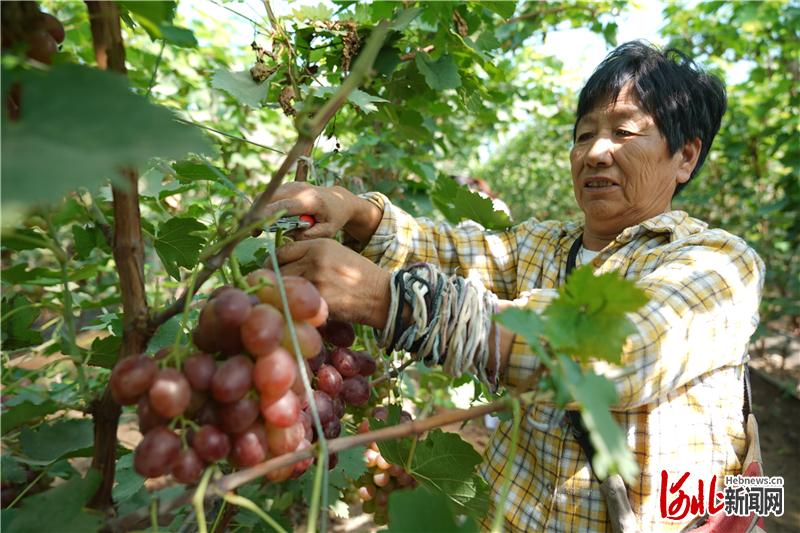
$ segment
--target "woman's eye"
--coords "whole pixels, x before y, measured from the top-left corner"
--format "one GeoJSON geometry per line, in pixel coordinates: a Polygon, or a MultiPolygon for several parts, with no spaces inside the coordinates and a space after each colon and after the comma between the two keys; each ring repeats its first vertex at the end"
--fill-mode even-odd
{"type": "Polygon", "coordinates": [[[579,142],[588,140],[591,138],[592,134],[588,132],[580,133],[577,137],[577,141],[579,141],[579,142]]]}
{"type": "Polygon", "coordinates": [[[618,135],[626,137],[634,135],[633,134],[633,133],[627,130],[622,129],[618,129],[617,132],[618,135]]]}

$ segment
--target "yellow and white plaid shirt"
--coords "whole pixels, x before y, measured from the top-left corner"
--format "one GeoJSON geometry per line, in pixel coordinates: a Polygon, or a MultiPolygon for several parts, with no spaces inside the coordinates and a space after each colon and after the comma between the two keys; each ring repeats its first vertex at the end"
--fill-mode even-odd
{"type": "MultiPolygon", "coordinates": [[[[691,473],[684,490],[696,495],[697,479],[702,478],[706,487],[716,473],[720,491],[724,475],[740,474],[745,445],[742,415],[744,365],[748,359],[747,344],[758,323],[758,308],[763,282],[764,263],[743,240],[678,211],[670,211],[626,229],[591,261],[596,274],[615,271],[638,283],[651,300],[639,311],[629,315],[638,331],[627,340],[621,363],[634,371],[614,380],[619,400],[613,412],[642,471],[636,483],[628,487],[628,495],[643,532],[681,530],[696,518],[689,514],[683,522],[661,518],[659,498],[662,469],[667,471],[671,484],[687,472],[691,473]]],[[[544,310],[564,281],[568,250],[583,230],[583,223],[529,220],[503,232],[485,230],[477,224],[450,225],[411,217],[378,193],[363,195],[383,210],[382,222],[361,254],[387,269],[396,270],[417,262],[430,262],[451,274],[477,277],[501,299],[517,300],[536,310],[544,310]]],[[[508,501],[503,502],[508,531],[610,531],[605,502],[589,466],[561,411],[551,404],[535,404],[524,416],[512,472],[513,483],[508,501]]],[[[497,429],[487,451],[483,472],[493,489],[494,505],[503,480],[503,470],[510,455],[511,425],[507,421],[497,429]]],[[[540,363],[520,337],[515,341],[504,379],[508,386],[522,385],[540,363]]]]}

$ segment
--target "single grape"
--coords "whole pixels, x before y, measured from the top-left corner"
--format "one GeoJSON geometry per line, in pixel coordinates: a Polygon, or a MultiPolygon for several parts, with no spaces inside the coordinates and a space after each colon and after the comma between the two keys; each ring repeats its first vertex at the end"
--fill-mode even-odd
{"type": "Polygon", "coordinates": [[[344,380],[341,395],[342,399],[347,403],[354,406],[358,406],[366,404],[368,402],[370,394],[370,389],[368,381],[362,376],[358,375],[344,380]]]}
{"type": "MultiPolygon", "coordinates": [[[[303,406],[304,408],[307,404],[306,391],[301,372],[298,371],[294,381],[292,384],[291,389],[301,400],[301,404],[305,404],[303,406]]],[[[303,360],[303,365],[305,366],[306,374],[310,379],[314,376],[313,372],[309,364],[308,360],[303,360]]]]}
{"type": "Polygon", "coordinates": [[[58,44],[48,31],[43,29],[36,30],[29,34],[27,40],[28,46],[27,53],[27,57],[49,65],[52,63],[52,56],[58,52],[58,44]]]}
{"type": "Polygon", "coordinates": [[[380,487],[384,487],[388,485],[390,480],[390,475],[386,472],[381,471],[373,474],[373,481],[376,486],[380,487]]]}
{"type": "Polygon", "coordinates": [[[397,483],[399,487],[408,487],[414,485],[416,481],[409,473],[403,470],[397,477],[397,483]]]}
{"type": "MultiPolygon", "coordinates": [[[[293,467],[292,478],[298,478],[313,464],[314,458],[312,455],[311,457],[304,459],[294,463],[293,467]]],[[[304,449],[309,448],[311,445],[310,441],[303,439],[296,449],[295,451],[300,451],[304,449]]]]}
{"type": "Polygon", "coordinates": [[[192,332],[192,341],[196,347],[204,352],[214,353],[218,351],[218,347],[214,335],[198,325],[194,329],[192,332]]]}
{"type": "Polygon", "coordinates": [[[284,276],[283,281],[290,312],[293,320],[306,320],[314,318],[320,311],[322,299],[319,292],[313,284],[304,278],[296,276],[284,276]]]}
{"type": "Polygon", "coordinates": [[[271,305],[279,309],[283,309],[277,285],[277,280],[275,274],[272,270],[264,269],[259,269],[248,274],[246,281],[250,287],[260,286],[260,287],[255,293],[260,302],[271,305]]]}
{"type": "Polygon", "coordinates": [[[169,472],[171,466],[180,453],[181,443],[180,438],[172,431],[165,427],[156,427],[146,434],[135,450],[134,455],[134,468],[141,476],[150,478],[162,476],[169,472]]]}
{"type": "Polygon", "coordinates": [[[375,466],[379,469],[385,471],[390,469],[392,465],[387,461],[383,458],[383,456],[379,454],[375,466]]]}
{"type": "Polygon", "coordinates": [[[326,439],[334,439],[338,437],[341,433],[341,421],[337,418],[331,418],[327,423],[323,424],[323,429],[326,439]]]}
{"type": "Polygon", "coordinates": [[[335,320],[328,320],[325,324],[318,328],[324,340],[338,347],[345,348],[349,348],[354,343],[355,337],[355,332],[352,325],[348,323],[335,320]]]}
{"type": "Polygon", "coordinates": [[[319,353],[314,357],[308,360],[313,373],[317,373],[322,366],[327,363],[329,356],[328,352],[324,345],[323,345],[319,353]]]}
{"type": "Polygon", "coordinates": [[[369,420],[365,418],[360,422],[357,428],[357,433],[361,434],[366,433],[370,431],[369,420]]]}
{"type": "Polygon", "coordinates": [[[399,478],[402,474],[404,471],[403,467],[399,465],[391,464],[388,469],[389,472],[391,476],[395,478],[399,478]]]}
{"type": "Polygon", "coordinates": [[[378,507],[385,507],[388,503],[388,492],[384,490],[377,490],[375,496],[375,502],[378,507]]]}
{"type": "Polygon", "coordinates": [[[169,419],[161,416],[151,407],[148,395],[144,395],[139,398],[137,406],[137,410],[139,430],[143,435],[147,433],[154,428],[167,425],[169,419]]]}
{"type": "Polygon", "coordinates": [[[193,448],[187,448],[180,453],[171,467],[171,472],[176,481],[185,484],[193,484],[199,480],[205,466],[203,461],[193,448]]]}
{"type": "Polygon", "coordinates": [[[240,334],[244,347],[252,354],[257,357],[268,356],[280,345],[285,333],[285,322],[283,316],[276,308],[266,304],[259,304],[252,308],[248,317],[241,326],[240,334]]]}
{"type": "Polygon", "coordinates": [[[354,352],[354,354],[358,363],[359,374],[365,377],[369,377],[376,371],[377,367],[375,359],[369,354],[365,352],[357,351],[359,352],[354,352]]]}
{"type": "Polygon", "coordinates": [[[240,355],[230,358],[218,367],[212,378],[211,387],[212,396],[218,401],[224,403],[232,403],[242,398],[252,386],[252,375],[253,363],[248,357],[240,355]]]}
{"type": "MultiPolygon", "coordinates": [[[[322,347],[322,340],[317,330],[312,326],[306,322],[295,321],[294,324],[302,357],[306,359],[311,359],[318,355],[322,347]]],[[[290,332],[287,324],[284,328],[284,333],[281,345],[293,354],[294,350],[290,332]]]]}
{"type": "Polygon", "coordinates": [[[110,382],[112,396],[119,405],[134,405],[138,400],[139,396],[148,391],[156,376],[158,368],[154,360],[144,355],[137,355],[124,358],[117,363],[111,373],[110,382]]]}
{"type": "Polygon", "coordinates": [[[233,463],[240,467],[249,467],[264,461],[268,458],[269,453],[267,433],[262,422],[256,421],[248,428],[243,432],[236,436],[233,442],[231,456],[233,463]]]}
{"type": "Polygon", "coordinates": [[[343,383],[343,378],[339,371],[334,367],[330,365],[322,365],[317,372],[317,388],[327,394],[332,398],[338,397],[342,389],[343,383]]]}
{"type": "Polygon", "coordinates": [[[167,368],[158,372],[154,381],[149,390],[149,398],[152,408],[160,415],[167,418],[173,418],[183,413],[188,406],[191,398],[191,389],[189,383],[183,374],[179,371],[173,368],[167,368]]]}
{"type": "Polygon", "coordinates": [[[379,405],[374,408],[372,412],[372,417],[378,420],[385,422],[388,420],[389,415],[388,408],[382,405],[379,405]]]}
{"type": "Polygon", "coordinates": [[[335,418],[333,407],[333,403],[329,395],[320,390],[315,390],[314,395],[315,405],[317,409],[318,415],[323,426],[331,420],[335,418]]]}
{"type": "Polygon", "coordinates": [[[189,383],[194,390],[201,391],[206,391],[210,388],[212,378],[216,369],[216,362],[212,356],[203,352],[196,352],[185,360],[183,364],[183,371],[189,383]]]}
{"type": "Polygon", "coordinates": [[[338,453],[333,453],[329,454],[328,459],[328,466],[329,470],[331,470],[337,466],[338,462],[338,453]]]}
{"type": "Polygon", "coordinates": [[[230,440],[227,435],[214,426],[208,425],[204,425],[195,433],[192,446],[200,457],[206,462],[211,463],[224,459],[228,454],[230,450],[230,440]]]}
{"type": "Polygon", "coordinates": [[[413,418],[411,414],[404,410],[402,410],[400,416],[400,423],[405,423],[410,422],[414,419],[413,418]]]}
{"type": "Polygon", "coordinates": [[[375,451],[371,449],[365,449],[364,455],[367,468],[371,468],[375,467],[377,463],[378,457],[380,457],[380,453],[375,451]]]}
{"type": "Polygon", "coordinates": [[[334,366],[344,378],[350,378],[359,375],[360,368],[360,364],[354,353],[346,348],[336,348],[331,354],[331,361],[334,366]]]}
{"type": "Polygon", "coordinates": [[[44,30],[48,32],[57,44],[61,44],[65,38],[65,31],[61,22],[53,15],[46,13],[42,13],[40,16],[41,25],[44,30]]]}
{"type": "Polygon", "coordinates": [[[256,388],[263,398],[276,399],[284,395],[292,386],[298,377],[298,369],[294,358],[285,349],[277,348],[271,354],[258,358],[254,366],[253,379],[256,388]]]}
{"type": "Polygon", "coordinates": [[[207,401],[198,411],[194,416],[194,420],[201,425],[219,425],[219,419],[217,406],[215,402],[211,401],[207,401]]]}
{"type": "Polygon", "coordinates": [[[218,410],[218,414],[221,428],[227,433],[232,434],[237,434],[243,432],[255,422],[259,414],[259,404],[255,399],[249,396],[246,396],[235,402],[221,405],[218,410]]]}
{"type": "Polygon", "coordinates": [[[309,324],[317,328],[324,324],[327,320],[329,315],[329,308],[325,300],[321,298],[321,304],[317,314],[306,320],[309,324]]]}
{"type": "Polygon", "coordinates": [[[300,414],[299,421],[302,423],[304,431],[304,438],[307,440],[312,441],[314,440],[313,423],[312,415],[306,410],[302,410],[300,414]]]}
{"type": "Polygon", "coordinates": [[[297,423],[300,411],[300,403],[296,394],[289,389],[284,395],[274,401],[264,397],[261,398],[261,413],[265,420],[272,425],[278,427],[287,427],[297,423]]]}
{"type": "Polygon", "coordinates": [[[298,422],[288,427],[277,427],[270,424],[266,425],[267,436],[269,449],[273,455],[278,456],[294,450],[305,437],[305,431],[302,422],[298,422]]]}
{"type": "Polygon", "coordinates": [[[268,480],[274,483],[279,483],[288,480],[292,475],[294,471],[294,465],[288,465],[288,466],[267,472],[265,476],[268,480]]]}
{"type": "Polygon", "coordinates": [[[218,327],[222,329],[233,328],[239,328],[245,321],[251,311],[251,305],[249,295],[238,289],[232,288],[223,292],[215,298],[215,310],[218,327]]]}
{"type": "Polygon", "coordinates": [[[209,295],[208,298],[210,300],[214,299],[218,296],[222,294],[224,292],[229,290],[234,289],[234,287],[230,285],[221,285],[213,290],[209,295]]]}
{"type": "Polygon", "coordinates": [[[184,412],[184,416],[191,419],[195,417],[206,404],[209,400],[208,393],[191,389],[189,404],[184,412]]]}
{"type": "Polygon", "coordinates": [[[365,486],[359,487],[358,491],[358,495],[362,501],[369,501],[373,499],[375,495],[376,491],[376,487],[370,484],[365,486]]]}
{"type": "Polygon", "coordinates": [[[334,412],[335,417],[340,419],[344,416],[345,412],[345,408],[343,400],[339,397],[335,397],[337,398],[333,398],[333,402],[334,412]]]}

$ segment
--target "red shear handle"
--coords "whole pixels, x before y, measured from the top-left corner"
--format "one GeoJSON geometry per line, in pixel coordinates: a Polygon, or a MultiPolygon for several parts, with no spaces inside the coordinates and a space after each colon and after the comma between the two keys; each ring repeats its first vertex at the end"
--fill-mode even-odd
{"type": "Polygon", "coordinates": [[[309,224],[309,228],[314,226],[316,222],[314,217],[311,215],[300,215],[298,219],[302,222],[306,222],[309,224]]]}

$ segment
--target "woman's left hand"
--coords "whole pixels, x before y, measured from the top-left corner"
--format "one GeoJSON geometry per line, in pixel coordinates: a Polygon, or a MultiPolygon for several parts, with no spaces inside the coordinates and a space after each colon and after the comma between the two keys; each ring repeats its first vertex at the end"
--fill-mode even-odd
{"type": "Polygon", "coordinates": [[[300,276],[312,282],[317,288],[328,305],[330,315],[335,319],[347,322],[365,324],[377,328],[384,328],[387,319],[390,300],[390,286],[391,274],[352,250],[331,239],[314,239],[289,243],[279,248],[276,253],[282,274],[300,276]]]}

